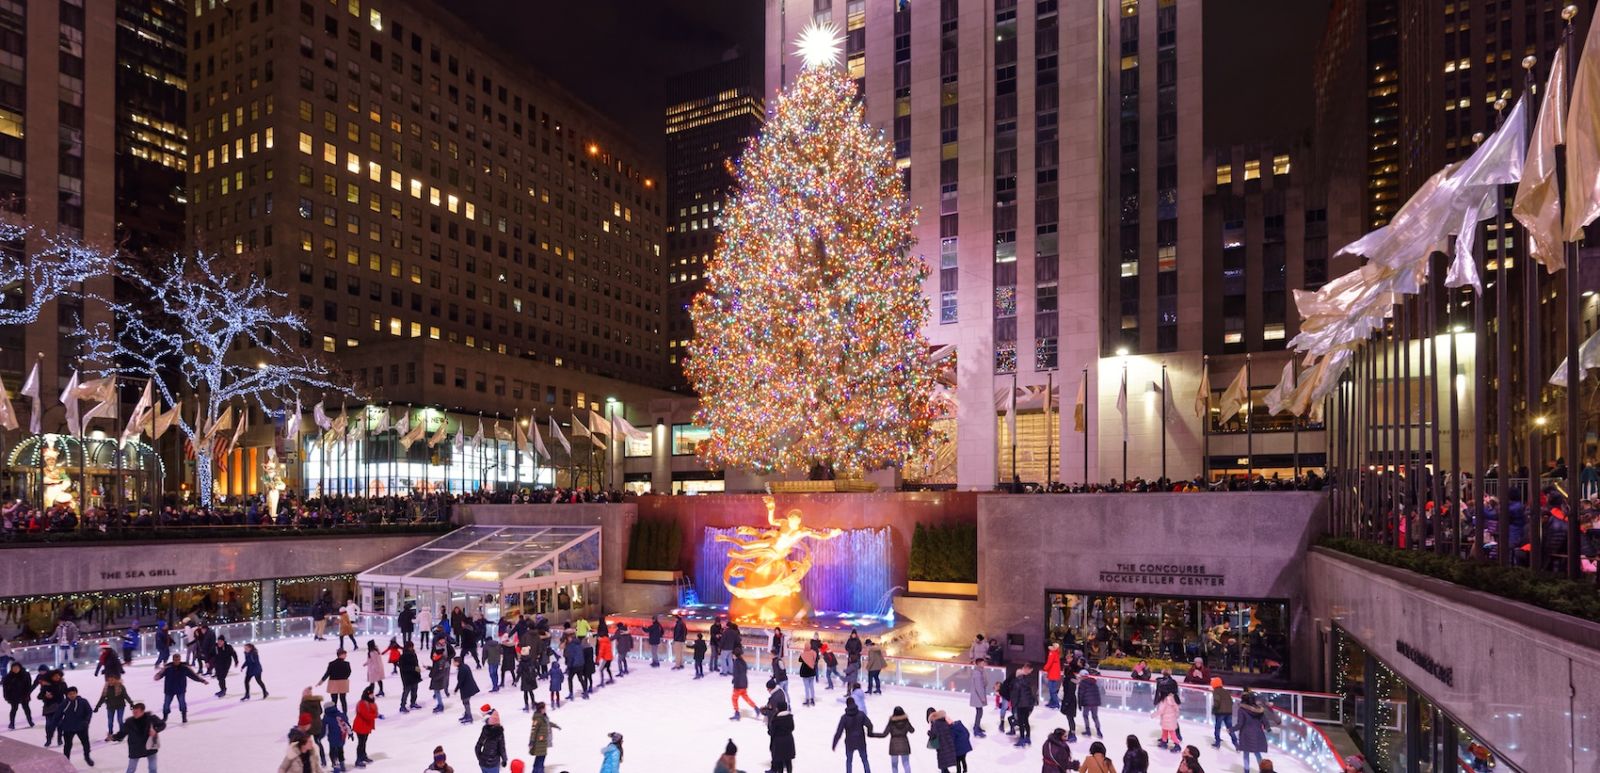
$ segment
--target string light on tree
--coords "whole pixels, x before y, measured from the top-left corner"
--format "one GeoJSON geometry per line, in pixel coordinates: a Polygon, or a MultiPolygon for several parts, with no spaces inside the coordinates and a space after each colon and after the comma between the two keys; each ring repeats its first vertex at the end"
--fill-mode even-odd
{"type": "Polygon", "coordinates": [[[697,337],[689,343],[688,374],[702,397],[697,421],[712,431],[698,450],[712,465],[745,467],[760,472],[809,469],[817,478],[900,465],[928,451],[938,440],[932,428],[935,372],[922,331],[928,312],[922,290],[927,268],[911,250],[916,213],[907,201],[888,140],[866,124],[853,82],[836,62],[839,34],[829,25],[813,25],[801,37],[798,48],[807,65],[778,99],[774,113],[735,169],[739,188],[724,212],[722,241],[707,269],[707,288],[690,306],[697,337]]]}

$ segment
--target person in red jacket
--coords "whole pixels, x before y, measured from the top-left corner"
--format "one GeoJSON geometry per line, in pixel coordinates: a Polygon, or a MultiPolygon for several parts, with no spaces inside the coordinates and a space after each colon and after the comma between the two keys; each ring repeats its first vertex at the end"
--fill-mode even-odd
{"type": "Polygon", "coordinates": [[[1058,695],[1062,679],[1062,670],[1061,651],[1059,643],[1051,643],[1048,648],[1047,659],[1043,668],[1043,674],[1046,681],[1048,693],[1047,709],[1058,709],[1060,705],[1058,695]]]}
{"type": "Polygon", "coordinates": [[[612,670],[614,657],[612,640],[605,630],[609,627],[602,621],[601,631],[597,638],[597,649],[596,656],[601,665],[600,673],[602,685],[615,680],[612,670]]]}
{"type": "Polygon", "coordinates": [[[362,693],[357,705],[352,730],[358,738],[355,766],[362,769],[372,760],[367,753],[367,738],[374,731],[377,720],[381,718],[375,698],[373,686],[369,685],[362,693]]]}

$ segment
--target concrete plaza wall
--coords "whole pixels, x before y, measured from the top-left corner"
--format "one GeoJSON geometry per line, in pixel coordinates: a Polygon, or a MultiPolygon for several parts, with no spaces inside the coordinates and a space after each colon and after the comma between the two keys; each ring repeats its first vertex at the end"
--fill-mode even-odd
{"type": "Polygon", "coordinates": [[[1506,759],[1524,771],[1600,772],[1596,724],[1600,711],[1600,625],[1319,548],[1306,557],[1309,612],[1322,627],[1336,623],[1406,681],[1480,737],[1488,739],[1506,759]],[[1446,681],[1401,653],[1402,646],[1416,658],[1450,670],[1446,681]]]}
{"type": "Polygon", "coordinates": [[[0,549],[0,598],[50,594],[132,590],[224,582],[259,580],[361,572],[441,535],[421,535],[339,536],[208,541],[202,540],[51,545],[45,544],[0,549]]]}
{"type": "Polygon", "coordinates": [[[1043,660],[1047,590],[1066,590],[1148,595],[1289,600],[1292,617],[1291,638],[1297,652],[1314,642],[1314,632],[1304,616],[1302,556],[1326,521],[1326,496],[1318,492],[1243,492],[1183,494],[984,495],[977,500],[980,629],[988,635],[1023,634],[1024,647],[1013,655],[1043,660]]]}

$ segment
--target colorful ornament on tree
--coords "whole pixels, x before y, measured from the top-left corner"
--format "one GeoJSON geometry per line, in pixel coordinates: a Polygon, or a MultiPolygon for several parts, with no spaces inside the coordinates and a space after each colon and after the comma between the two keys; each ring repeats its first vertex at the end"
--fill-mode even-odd
{"type": "Polygon", "coordinates": [[[808,64],[778,100],[771,118],[737,165],[738,189],[723,212],[722,238],[706,273],[707,287],[690,306],[697,337],[690,342],[686,371],[702,397],[698,420],[712,435],[698,450],[709,463],[758,471],[807,470],[819,478],[899,465],[924,452],[938,439],[931,426],[938,413],[932,401],[936,371],[922,331],[928,312],[922,289],[928,272],[921,258],[911,253],[916,212],[908,203],[889,142],[867,123],[853,82],[827,52],[835,36],[820,28],[808,31],[801,47],[808,64]]]}

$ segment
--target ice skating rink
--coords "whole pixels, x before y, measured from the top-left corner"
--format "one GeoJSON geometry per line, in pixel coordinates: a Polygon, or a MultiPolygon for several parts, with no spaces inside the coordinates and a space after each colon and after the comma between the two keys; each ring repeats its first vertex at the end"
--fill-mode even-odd
{"type": "MultiPolygon", "coordinates": [[[[731,721],[730,682],[713,673],[694,681],[692,667],[679,671],[631,663],[632,673],[596,691],[592,699],[567,702],[550,714],[558,726],[545,768],[553,773],[598,771],[608,731],[625,735],[624,771],[691,772],[711,770],[729,737],[739,746],[739,768],[754,773],[765,770],[768,761],[765,725],[745,707],[742,721],[731,721]]],[[[258,644],[270,698],[242,702],[242,675],[230,674],[230,695],[216,699],[215,686],[189,683],[189,723],[179,724],[175,706],[158,756],[162,773],[274,772],[286,749],[286,734],[297,718],[301,690],[316,683],[337,646],[302,638],[258,644]]],[[[475,708],[487,702],[500,710],[511,756],[531,763],[527,744],[529,724],[518,688],[507,685],[498,693],[488,692],[489,677],[480,669],[475,674],[483,692],[473,700],[477,725],[457,724],[462,702],[452,693],[443,714],[434,714],[425,678],[419,697],[424,710],[402,715],[398,710],[399,678],[390,674],[385,684],[387,697],[378,699],[384,716],[369,739],[370,769],[416,773],[431,763],[432,748],[442,745],[457,773],[478,771],[473,748],[482,721],[475,708]]],[[[904,708],[914,724],[912,766],[916,771],[938,771],[932,750],[925,748],[926,710],[932,706],[971,726],[967,695],[885,685],[883,695],[868,696],[867,713],[880,729],[897,705],[904,708]]],[[[972,773],[1039,770],[1043,739],[1066,718],[1042,706],[1033,712],[1034,746],[1020,749],[994,727],[994,709],[984,711],[988,738],[974,739],[968,762],[972,773]]],[[[817,707],[796,706],[796,771],[841,770],[843,753],[829,748],[842,709],[841,688],[828,693],[819,685],[817,707]]],[[[1150,754],[1152,772],[1176,770],[1179,755],[1155,748],[1159,732],[1154,716],[1101,709],[1106,746],[1119,771],[1127,734],[1137,735],[1150,754]]],[[[1211,726],[1185,723],[1184,738],[1202,749],[1201,761],[1209,773],[1241,772],[1242,758],[1225,740],[1221,750],[1210,749],[1211,726]]],[[[134,661],[124,679],[131,696],[159,713],[162,695],[149,658],[134,661]]],[[[123,743],[105,743],[104,711],[95,714],[90,735],[97,770],[124,770],[127,760],[123,743]]],[[[103,682],[89,667],[68,671],[66,681],[94,703],[103,682]]],[[[869,739],[869,760],[874,769],[889,772],[888,739],[869,739]]],[[[42,745],[45,732],[34,701],[36,726],[3,733],[9,738],[42,745]]],[[[1278,772],[1297,773],[1313,769],[1284,752],[1268,753],[1278,772]]],[[[765,673],[751,670],[751,696],[759,705],[766,700],[765,673]]],[[[352,707],[363,686],[364,658],[353,657],[352,707]]],[[[792,703],[799,704],[803,688],[797,678],[791,682],[792,703]]],[[[1073,755],[1083,758],[1091,740],[1080,736],[1073,755]]],[[[353,737],[344,753],[351,769],[355,758],[353,737]]],[[[89,770],[75,748],[73,762],[79,770],[89,770]]],[[[539,696],[546,699],[549,688],[541,681],[539,696]]]]}

